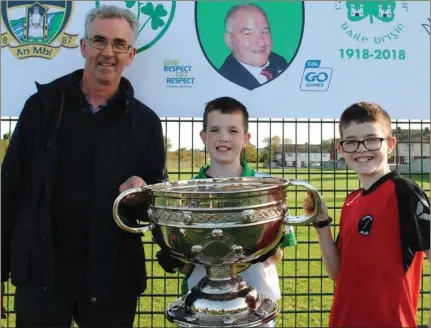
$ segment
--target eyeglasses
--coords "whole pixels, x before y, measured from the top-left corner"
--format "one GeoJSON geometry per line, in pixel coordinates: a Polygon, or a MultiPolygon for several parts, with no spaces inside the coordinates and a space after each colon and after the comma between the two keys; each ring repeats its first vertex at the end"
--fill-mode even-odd
{"type": "Polygon", "coordinates": [[[97,37],[95,38],[88,38],[89,45],[94,48],[98,50],[104,50],[108,44],[112,44],[112,48],[115,53],[127,53],[132,46],[124,42],[116,40],[112,41],[108,41],[108,40],[104,38],[97,37]]]}
{"type": "Polygon", "coordinates": [[[340,144],[344,152],[348,153],[352,153],[357,151],[359,148],[360,144],[364,144],[362,145],[369,151],[375,151],[380,149],[382,145],[383,140],[387,139],[386,138],[382,138],[372,137],[361,141],[357,140],[348,140],[340,141],[340,144]]]}

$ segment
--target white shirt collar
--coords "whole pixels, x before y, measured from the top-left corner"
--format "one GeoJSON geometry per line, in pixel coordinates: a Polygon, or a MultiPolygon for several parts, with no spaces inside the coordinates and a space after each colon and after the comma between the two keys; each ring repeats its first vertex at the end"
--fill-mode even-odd
{"type": "Polygon", "coordinates": [[[269,59],[266,64],[260,67],[252,66],[249,65],[242,62],[238,59],[236,58],[234,54],[233,53],[234,58],[251,74],[255,77],[260,84],[266,83],[268,81],[267,77],[261,74],[262,70],[270,65],[269,59]]]}

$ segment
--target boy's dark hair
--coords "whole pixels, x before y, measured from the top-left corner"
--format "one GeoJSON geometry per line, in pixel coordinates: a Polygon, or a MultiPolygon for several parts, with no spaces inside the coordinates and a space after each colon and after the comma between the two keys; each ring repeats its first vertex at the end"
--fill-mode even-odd
{"type": "Polygon", "coordinates": [[[238,113],[238,112],[242,114],[243,118],[244,131],[248,133],[248,127],[249,115],[247,110],[245,106],[240,102],[233,98],[229,97],[219,97],[207,103],[205,109],[203,119],[203,130],[206,131],[207,129],[207,119],[209,113],[215,111],[219,111],[223,114],[229,114],[238,113]]]}
{"type": "Polygon", "coordinates": [[[343,138],[343,129],[347,128],[353,122],[358,124],[365,123],[372,123],[379,122],[384,127],[388,134],[387,137],[392,137],[391,119],[388,113],[380,106],[374,103],[370,102],[359,102],[352,105],[345,109],[340,118],[339,127],[340,137],[343,138]]]}

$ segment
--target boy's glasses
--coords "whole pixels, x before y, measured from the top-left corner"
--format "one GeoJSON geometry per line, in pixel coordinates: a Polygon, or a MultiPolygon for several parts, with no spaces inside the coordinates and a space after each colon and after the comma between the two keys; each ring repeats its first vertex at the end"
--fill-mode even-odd
{"type": "Polygon", "coordinates": [[[387,139],[386,138],[382,138],[372,137],[361,141],[357,140],[348,140],[340,141],[340,144],[344,152],[348,153],[352,153],[357,151],[359,148],[360,144],[364,144],[362,145],[369,151],[376,151],[380,149],[382,145],[383,140],[387,139]]]}
{"type": "Polygon", "coordinates": [[[127,43],[119,41],[112,41],[112,42],[104,38],[101,38],[97,37],[95,38],[88,38],[89,45],[94,48],[98,50],[104,50],[108,44],[111,44],[113,49],[114,53],[127,53],[132,46],[127,44],[127,43]]]}

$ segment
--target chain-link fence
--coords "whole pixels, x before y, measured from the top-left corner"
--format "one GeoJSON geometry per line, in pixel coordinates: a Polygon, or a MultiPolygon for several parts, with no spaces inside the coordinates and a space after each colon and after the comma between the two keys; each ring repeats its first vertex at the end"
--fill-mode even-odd
{"type": "MultiPolygon", "coordinates": [[[[319,190],[326,201],[331,215],[334,219],[333,236],[337,234],[341,207],[346,195],[360,187],[356,174],[347,168],[337,151],[338,135],[338,122],[334,120],[277,120],[251,119],[249,125],[252,138],[244,153],[245,159],[259,171],[269,173],[273,176],[306,180],[319,190]]],[[[327,276],[321,260],[321,255],[314,228],[307,226],[295,227],[297,246],[284,248],[284,260],[277,266],[283,298],[279,301],[280,313],[276,321],[276,327],[316,327],[327,326],[334,288],[334,284],[327,276]]],[[[208,162],[208,156],[199,135],[203,123],[200,119],[166,118],[162,120],[167,148],[167,163],[170,181],[189,179],[196,175],[200,166],[208,162]]],[[[390,168],[399,170],[403,175],[416,181],[429,195],[430,191],[430,121],[393,121],[393,132],[397,139],[397,146],[390,160],[390,168]]],[[[140,300],[135,321],[135,327],[174,327],[164,318],[164,309],[180,295],[181,275],[166,274],[159,266],[155,257],[158,246],[151,242],[151,237],[148,233],[143,239],[147,256],[148,288],[140,300]]],[[[430,266],[426,259],[424,266],[417,322],[419,326],[426,325],[429,319],[430,299],[430,266]]],[[[15,318],[13,309],[14,287],[10,284],[6,284],[5,303],[8,318],[2,320],[2,327],[15,327],[15,318]]],[[[2,153],[6,147],[10,133],[17,122],[14,118],[2,119],[2,153]]],[[[292,214],[301,211],[302,196],[295,190],[289,197],[289,207],[292,214]]]]}

